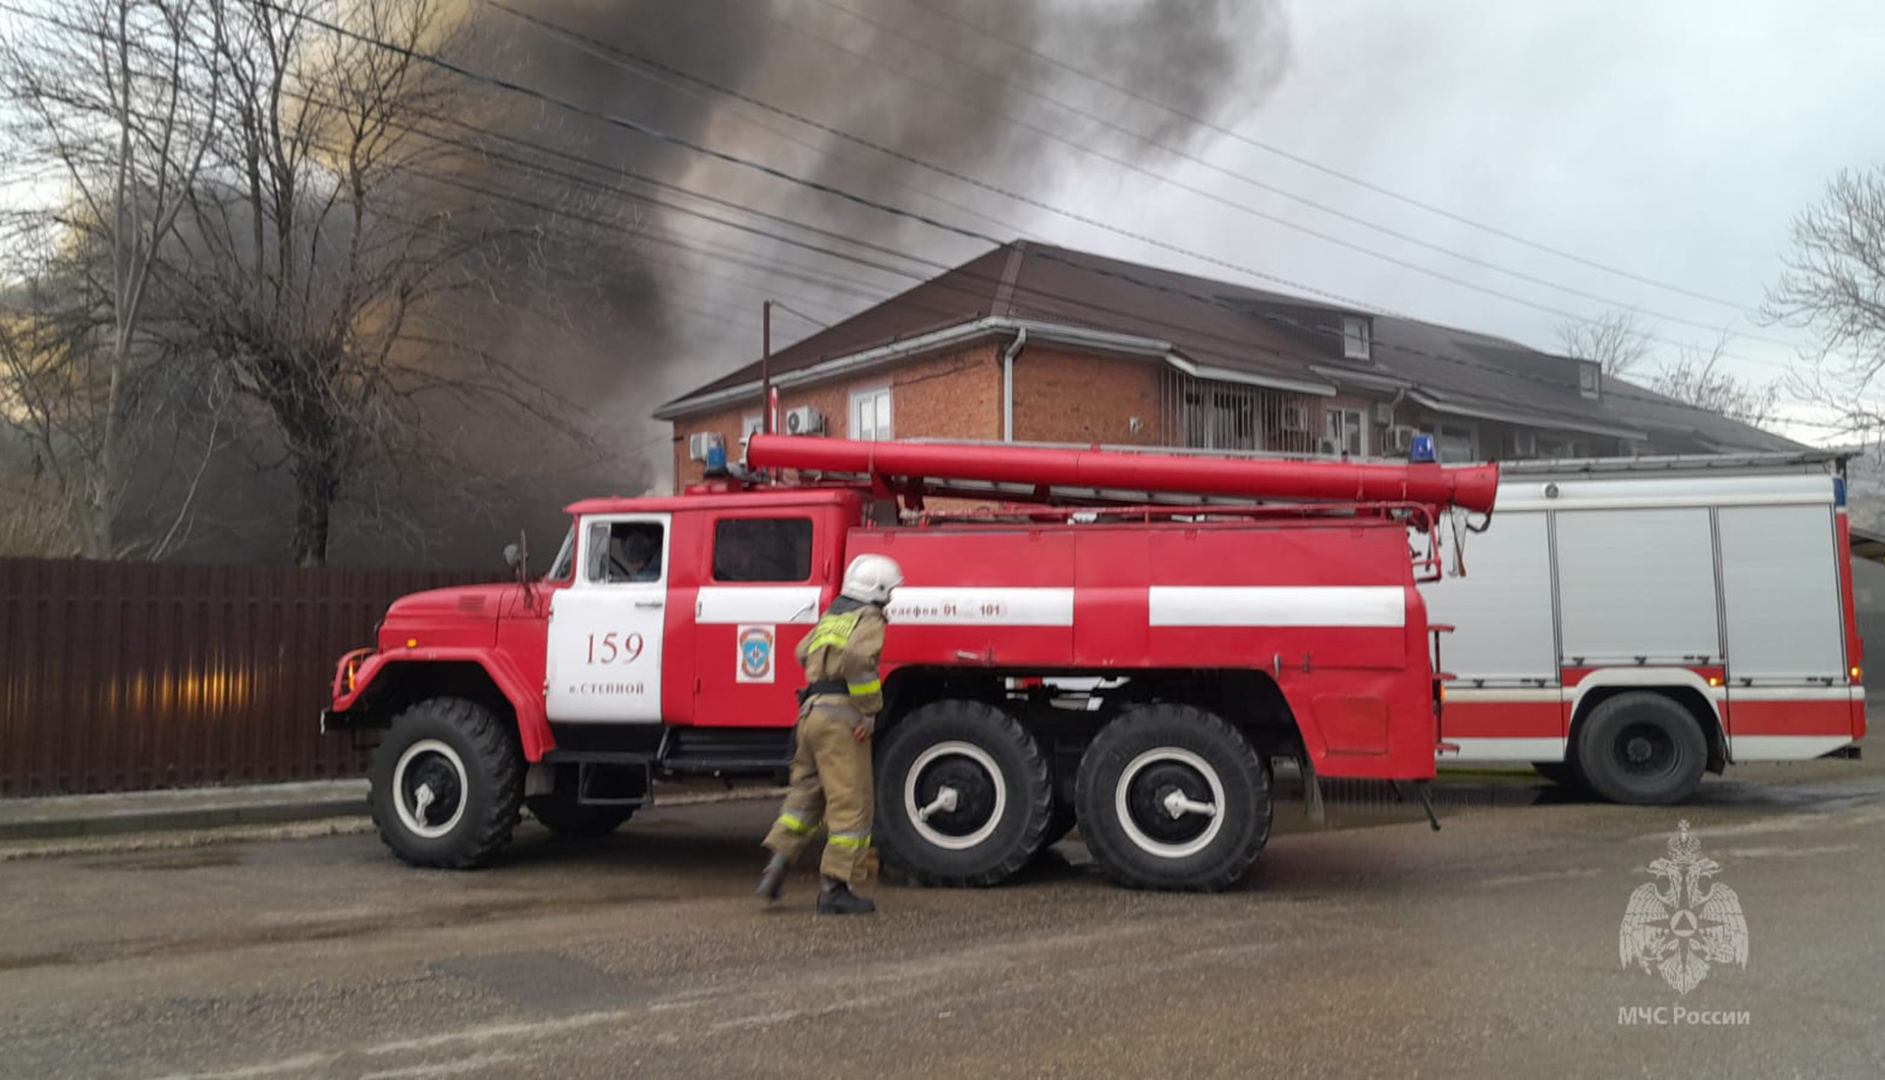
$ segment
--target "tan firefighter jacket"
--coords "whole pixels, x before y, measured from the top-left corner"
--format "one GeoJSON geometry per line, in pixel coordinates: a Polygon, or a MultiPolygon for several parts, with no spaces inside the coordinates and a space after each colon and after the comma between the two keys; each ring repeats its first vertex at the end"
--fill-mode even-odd
{"type": "Polygon", "coordinates": [[[810,704],[834,704],[845,701],[865,716],[875,716],[884,705],[878,668],[884,644],[887,621],[881,607],[841,597],[836,600],[797,648],[797,656],[806,671],[807,683],[805,699],[810,704]]]}

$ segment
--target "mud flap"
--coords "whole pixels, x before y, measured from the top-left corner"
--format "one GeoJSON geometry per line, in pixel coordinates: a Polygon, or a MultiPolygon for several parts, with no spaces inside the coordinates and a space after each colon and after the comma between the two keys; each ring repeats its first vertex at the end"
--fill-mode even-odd
{"type": "Polygon", "coordinates": [[[1313,823],[1322,824],[1326,822],[1326,811],[1320,784],[1311,758],[1306,752],[1298,759],[1304,788],[1303,796],[1308,820],[1313,823]]]}

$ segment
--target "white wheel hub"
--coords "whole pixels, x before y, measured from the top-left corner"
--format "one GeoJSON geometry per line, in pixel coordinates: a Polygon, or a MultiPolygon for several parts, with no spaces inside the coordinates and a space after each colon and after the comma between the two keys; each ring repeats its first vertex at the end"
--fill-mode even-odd
{"type": "Polygon", "coordinates": [[[1180,791],[1173,791],[1162,800],[1162,807],[1174,820],[1186,814],[1200,814],[1215,817],[1219,810],[1214,803],[1198,802],[1190,799],[1180,791]]]}
{"type": "Polygon", "coordinates": [[[1120,773],[1115,792],[1115,812],[1118,823],[1129,840],[1141,850],[1158,857],[1175,859],[1191,856],[1205,849],[1215,840],[1223,825],[1224,785],[1216,769],[1200,755],[1187,749],[1167,746],[1149,749],[1133,758],[1120,773]],[[1181,767],[1203,781],[1210,794],[1209,801],[1197,799],[1177,787],[1152,794],[1153,813],[1173,822],[1191,816],[1204,819],[1203,829],[1181,840],[1161,839],[1150,834],[1133,813],[1135,786],[1148,769],[1161,765],[1181,767]]]}
{"type": "Polygon", "coordinates": [[[469,793],[468,774],[461,757],[449,744],[437,739],[425,739],[414,742],[402,752],[395,766],[391,783],[394,807],[401,825],[410,833],[423,839],[436,839],[449,834],[464,817],[469,793]],[[451,782],[456,789],[454,797],[435,789],[432,780],[421,780],[408,789],[409,776],[417,777],[424,772],[436,775],[441,767],[449,769],[451,782]],[[432,821],[437,812],[432,808],[443,802],[450,802],[451,812],[441,821],[432,821]]]}
{"type": "Polygon", "coordinates": [[[925,822],[934,814],[940,812],[952,812],[957,809],[959,801],[959,794],[956,789],[945,785],[940,788],[935,799],[918,811],[918,819],[925,822]]]}
{"type": "Polygon", "coordinates": [[[1006,786],[1001,769],[988,752],[976,744],[951,739],[928,747],[916,757],[906,775],[903,794],[904,811],[911,825],[923,840],[945,850],[969,850],[988,840],[1003,821],[1007,798],[1006,786]],[[966,832],[946,831],[935,822],[936,816],[954,814],[966,806],[987,806],[986,816],[966,832]],[[951,767],[960,779],[943,783],[927,800],[919,801],[919,783],[932,766],[951,767]]]}

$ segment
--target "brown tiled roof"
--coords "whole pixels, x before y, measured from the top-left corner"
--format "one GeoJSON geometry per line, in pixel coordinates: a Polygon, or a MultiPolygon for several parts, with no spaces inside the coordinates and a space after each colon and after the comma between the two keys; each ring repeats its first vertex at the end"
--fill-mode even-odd
{"type": "MultiPolygon", "coordinates": [[[[776,376],[994,315],[1155,339],[1192,361],[1262,377],[1342,381],[1344,373],[1371,386],[1399,385],[1426,398],[1438,412],[1458,409],[1463,415],[1509,414],[1535,426],[1648,436],[1670,450],[1785,450],[1800,444],[1608,377],[1600,400],[1587,399],[1578,390],[1576,362],[1497,337],[1194,276],[1034,242],[1019,241],[997,248],[775,354],[769,363],[776,376]],[[1342,358],[1340,318],[1361,314],[1371,319],[1373,343],[1369,362],[1342,358]]],[[[664,412],[714,392],[758,381],[762,365],[755,361],[662,407],[664,412]]]]}

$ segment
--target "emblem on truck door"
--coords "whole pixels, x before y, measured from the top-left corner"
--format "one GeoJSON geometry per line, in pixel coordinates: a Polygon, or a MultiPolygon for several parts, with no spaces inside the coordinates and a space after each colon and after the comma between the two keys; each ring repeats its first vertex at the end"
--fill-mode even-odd
{"type": "Polygon", "coordinates": [[[770,625],[743,625],[738,627],[737,640],[737,681],[744,683],[774,683],[774,659],[775,628],[770,625]]]}
{"type": "Polygon", "coordinates": [[[1749,939],[1747,923],[1735,891],[1724,884],[1707,881],[1721,870],[1721,865],[1701,854],[1699,839],[1692,835],[1688,821],[1681,821],[1678,834],[1668,840],[1668,855],[1650,862],[1648,871],[1662,879],[1662,885],[1643,883],[1633,892],[1620,926],[1620,957],[1622,965],[1660,974],[1677,993],[1686,994],[1708,976],[1713,964],[1736,963],[1747,966],[1749,939]]]}

